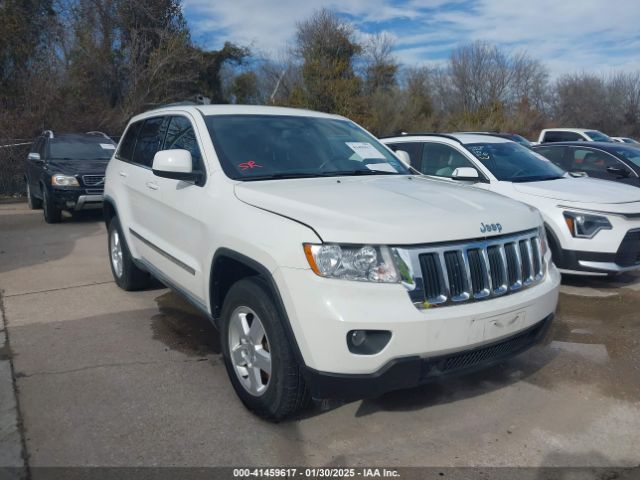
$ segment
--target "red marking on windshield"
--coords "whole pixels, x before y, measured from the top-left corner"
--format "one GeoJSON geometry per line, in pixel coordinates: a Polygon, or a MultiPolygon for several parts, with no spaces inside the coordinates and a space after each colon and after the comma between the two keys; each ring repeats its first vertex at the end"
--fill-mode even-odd
{"type": "Polygon", "coordinates": [[[256,162],[252,160],[239,164],[240,169],[244,171],[244,170],[256,168],[262,168],[262,166],[256,163],[256,162]]]}

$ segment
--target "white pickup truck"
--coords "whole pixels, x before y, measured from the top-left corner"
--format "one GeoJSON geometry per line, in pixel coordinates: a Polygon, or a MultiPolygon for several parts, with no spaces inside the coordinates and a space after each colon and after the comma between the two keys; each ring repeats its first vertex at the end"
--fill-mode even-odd
{"type": "Polygon", "coordinates": [[[550,128],[541,130],[538,140],[538,143],[560,142],[569,141],[587,141],[610,142],[615,141],[605,134],[597,130],[580,128],[550,128]]]}
{"type": "Polygon", "coordinates": [[[309,396],[350,398],[376,396],[386,391],[414,386],[444,375],[468,371],[505,360],[541,340],[553,317],[558,297],[559,273],[551,262],[540,213],[533,208],[492,193],[416,175],[373,136],[346,118],[304,110],[241,106],[175,106],[151,111],[132,118],[106,171],[105,216],[109,234],[109,257],[114,279],[125,291],[145,287],[151,274],[187,298],[219,328],[225,365],[237,394],[247,407],[263,417],[278,420],[301,408],[309,396]]]}

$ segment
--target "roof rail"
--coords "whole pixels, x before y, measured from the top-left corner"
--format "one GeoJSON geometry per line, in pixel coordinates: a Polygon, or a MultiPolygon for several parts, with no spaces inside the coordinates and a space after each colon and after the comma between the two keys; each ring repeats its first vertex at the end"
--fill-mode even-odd
{"type": "Polygon", "coordinates": [[[89,135],[99,135],[104,137],[110,140],[113,140],[108,135],[103,132],[97,131],[89,131],[85,133],[89,135]]]}
{"type": "Polygon", "coordinates": [[[47,137],[51,139],[54,138],[54,134],[52,130],[44,130],[42,133],[42,135],[46,135],[47,137]]]}
{"type": "Polygon", "coordinates": [[[210,105],[211,103],[210,98],[205,96],[201,94],[197,94],[192,97],[192,99],[188,99],[181,101],[174,102],[166,104],[157,105],[153,106],[153,110],[167,107],[182,106],[193,106],[210,105]]]}
{"type": "Polygon", "coordinates": [[[449,134],[443,133],[427,132],[423,133],[419,132],[403,132],[397,135],[381,137],[377,138],[383,139],[400,137],[423,136],[444,137],[455,141],[463,145],[463,142],[454,136],[449,134]]]}

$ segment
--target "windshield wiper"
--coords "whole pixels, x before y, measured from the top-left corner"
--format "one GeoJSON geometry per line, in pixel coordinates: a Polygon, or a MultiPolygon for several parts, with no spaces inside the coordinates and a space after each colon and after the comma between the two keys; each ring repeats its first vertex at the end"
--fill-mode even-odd
{"type": "Polygon", "coordinates": [[[399,172],[394,172],[379,170],[362,170],[348,170],[342,171],[324,172],[321,176],[349,176],[372,175],[403,175],[399,172]]]}
{"type": "Polygon", "coordinates": [[[531,176],[533,177],[526,177],[514,178],[510,180],[512,183],[516,183],[535,182],[553,180],[562,179],[565,177],[557,176],[549,176],[537,177],[531,176]]]}
{"type": "Polygon", "coordinates": [[[384,175],[399,175],[399,172],[391,172],[375,170],[347,170],[345,171],[338,171],[318,172],[314,173],[310,172],[306,172],[276,173],[268,175],[263,175],[238,178],[238,180],[247,181],[274,180],[285,179],[308,178],[333,177],[338,176],[348,176],[371,175],[383,174],[384,175]]]}
{"type": "Polygon", "coordinates": [[[297,173],[276,173],[268,175],[249,176],[247,177],[238,178],[238,180],[247,181],[272,180],[281,179],[309,178],[313,178],[315,177],[324,176],[322,174],[314,173],[305,173],[299,172],[297,173]]]}

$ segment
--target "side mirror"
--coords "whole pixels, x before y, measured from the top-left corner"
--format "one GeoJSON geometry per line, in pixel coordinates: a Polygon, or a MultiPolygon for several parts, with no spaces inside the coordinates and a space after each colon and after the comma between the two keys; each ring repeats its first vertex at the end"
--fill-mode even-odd
{"type": "Polygon", "coordinates": [[[36,162],[42,162],[42,160],[39,153],[33,152],[32,152],[28,154],[28,160],[36,162]]]}
{"type": "Polygon", "coordinates": [[[411,166],[411,159],[409,153],[405,151],[401,150],[395,150],[395,155],[404,163],[408,166],[411,166]]]}
{"type": "Polygon", "coordinates": [[[198,182],[202,177],[202,172],[193,170],[191,153],[185,149],[160,150],[155,154],[152,166],[152,170],[155,175],[159,177],[185,181],[194,182],[198,182]]]}
{"type": "Polygon", "coordinates": [[[470,167],[457,167],[453,172],[451,178],[456,180],[469,181],[479,181],[479,175],[478,171],[474,168],[470,167]]]}
{"type": "Polygon", "coordinates": [[[610,174],[618,176],[620,178],[625,178],[630,176],[630,172],[628,170],[618,167],[607,167],[606,170],[610,174]]]}

